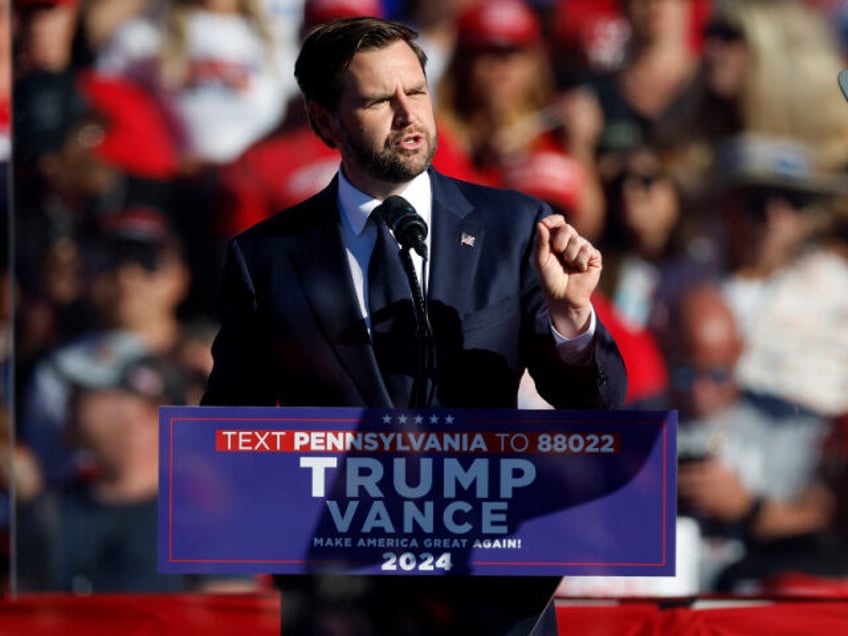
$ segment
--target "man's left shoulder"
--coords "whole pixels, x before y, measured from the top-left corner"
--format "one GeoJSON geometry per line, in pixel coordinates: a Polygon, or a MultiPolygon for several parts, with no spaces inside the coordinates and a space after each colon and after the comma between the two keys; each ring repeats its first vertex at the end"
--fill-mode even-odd
{"type": "Polygon", "coordinates": [[[435,188],[449,192],[454,188],[467,198],[474,201],[481,200],[487,201],[494,200],[510,201],[537,208],[543,204],[540,200],[519,191],[460,179],[444,175],[434,170],[430,174],[435,188]]]}
{"type": "Polygon", "coordinates": [[[519,191],[466,181],[446,176],[434,171],[431,175],[435,199],[450,205],[456,205],[459,201],[475,212],[481,213],[486,217],[499,218],[500,222],[517,222],[531,220],[551,213],[550,208],[542,201],[519,191]]]}

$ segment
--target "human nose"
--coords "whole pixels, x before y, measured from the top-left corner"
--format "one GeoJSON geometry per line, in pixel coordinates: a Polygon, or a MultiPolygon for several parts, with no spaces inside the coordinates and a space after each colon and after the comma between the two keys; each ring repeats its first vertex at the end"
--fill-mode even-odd
{"type": "Polygon", "coordinates": [[[401,127],[409,126],[415,119],[415,113],[412,101],[402,90],[398,90],[393,101],[394,111],[394,121],[396,126],[401,127]]]}

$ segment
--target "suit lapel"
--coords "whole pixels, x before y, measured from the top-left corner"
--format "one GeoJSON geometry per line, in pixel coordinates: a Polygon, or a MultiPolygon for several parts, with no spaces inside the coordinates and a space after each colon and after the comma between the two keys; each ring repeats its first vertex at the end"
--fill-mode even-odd
{"type": "Polygon", "coordinates": [[[390,406],[391,402],[383,382],[356,298],[339,224],[336,197],[337,186],[335,180],[317,200],[315,208],[316,223],[297,250],[292,253],[293,266],[302,283],[302,287],[314,314],[318,326],[337,356],[340,363],[356,385],[367,406],[390,406]]]}
{"type": "Polygon", "coordinates": [[[431,170],[431,180],[433,191],[432,226],[429,299],[457,309],[461,318],[461,309],[467,306],[485,237],[484,229],[471,213],[474,209],[452,182],[431,170]]]}

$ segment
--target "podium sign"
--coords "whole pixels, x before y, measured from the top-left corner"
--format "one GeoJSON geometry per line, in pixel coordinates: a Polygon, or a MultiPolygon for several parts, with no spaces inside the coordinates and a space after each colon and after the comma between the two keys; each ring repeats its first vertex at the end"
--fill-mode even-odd
{"type": "Polygon", "coordinates": [[[228,573],[549,576],[578,575],[673,576],[676,502],[676,412],[659,411],[386,410],[382,409],[161,407],[160,416],[159,570],[166,573],[228,573]]]}

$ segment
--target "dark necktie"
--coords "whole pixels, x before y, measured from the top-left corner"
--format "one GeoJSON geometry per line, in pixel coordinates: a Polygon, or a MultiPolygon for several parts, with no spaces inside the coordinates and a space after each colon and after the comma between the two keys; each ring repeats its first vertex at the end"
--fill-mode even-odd
{"type": "Polygon", "coordinates": [[[410,402],[417,358],[415,320],[409,283],[401,263],[398,244],[391,234],[386,224],[378,221],[372,216],[368,223],[374,223],[377,229],[377,238],[368,269],[368,287],[372,340],[377,361],[394,407],[408,407],[410,402]]]}

